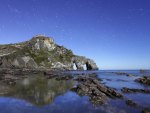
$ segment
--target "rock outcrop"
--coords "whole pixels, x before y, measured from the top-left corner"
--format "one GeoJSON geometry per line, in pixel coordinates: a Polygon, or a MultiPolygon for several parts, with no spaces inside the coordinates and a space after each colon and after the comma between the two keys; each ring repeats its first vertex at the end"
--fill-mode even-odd
{"type": "Polygon", "coordinates": [[[46,69],[52,69],[69,70],[73,70],[73,66],[75,65],[78,71],[79,70],[83,70],[85,65],[87,71],[88,70],[97,70],[98,68],[95,62],[92,60],[88,58],[81,56],[74,55],[72,51],[62,46],[57,45],[52,38],[41,35],[37,35],[30,40],[25,42],[19,43],[14,44],[0,45],[0,68],[24,68],[35,69],[39,68],[46,69]]]}
{"type": "Polygon", "coordinates": [[[131,88],[123,87],[121,90],[122,92],[127,93],[150,93],[150,90],[148,89],[141,89],[131,88]]]}
{"type": "Polygon", "coordinates": [[[150,76],[144,76],[142,77],[135,80],[135,81],[142,84],[146,85],[150,85],[150,76]]]}
{"type": "Polygon", "coordinates": [[[95,62],[92,60],[82,56],[76,56],[72,58],[72,62],[74,63],[78,70],[83,70],[85,65],[86,69],[87,70],[97,70],[98,68],[95,62]]]}
{"type": "Polygon", "coordinates": [[[83,76],[79,76],[75,79],[78,83],[73,89],[72,87],[72,91],[74,91],[78,93],[79,95],[84,96],[89,96],[92,103],[95,104],[102,104],[106,103],[106,102],[108,98],[108,97],[113,98],[123,98],[123,95],[113,89],[102,84],[97,77],[93,76],[93,78],[91,74],[91,76],[89,75],[85,75],[87,76],[81,75],[83,76]]]}

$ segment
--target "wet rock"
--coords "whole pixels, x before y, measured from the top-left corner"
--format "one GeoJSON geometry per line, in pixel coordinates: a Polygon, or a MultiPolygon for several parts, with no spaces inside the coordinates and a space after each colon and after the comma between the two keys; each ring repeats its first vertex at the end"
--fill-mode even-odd
{"type": "Polygon", "coordinates": [[[73,78],[73,76],[69,75],[62,75],[64,76],[60,75],[57,77],[56,76],[56,80],[69,80],[73,78]]]}
{"type": "Polygon", "coordinates": [[[123,72],[111,72],[118,75],[124,75],[129,77],[133,76],[137,76],[136,75],[123,72]]]}
{"type": "Polygon", "coordinates": [[[122,90],[122,92],[127,93],[150,93],[150,90],[146,89],[133,89],[124,87],[122,90]]]}
{"type": "Polygon", "coordinates": [[[0,75],[10,74],[13,75],[14,73],[14,71],[8,68],[9,69],[5,68],[3,69],[2,67],[0,70],[0,75]]]}
{"type": "Polygon", "coordinates": [[[113,89],[111,88],[107,88],[107,91],[105,92],[109,97],[114,98],[123,98],[123,95],[117,92],[113,89]]]}
{"type": "Polygon", "coordinates": [[[142,110],[142,113],[150,113],[150,108],[146,108],[142,110]]]}
{"type": "Polygon", "coordinates": [[[149,72],[146,70],[140,69],[142,70],[139,70],[141,74],[144,74],[149,72]]]}
{"type": "Polygon", "coordinates": [[[126,100],[126,104],[133,107],[138,107],[139,105],[135,102],[131,100],[126,100]]]}
{"type": "Polygon", "coordinates": [[[126,76],[132,77],[130,76],[136,76],[132,74],[126,74],[126,76]]]}
{"type": "Polygon", "coordinates": [[[87,81],[87,77],[85,76],[79,76],[74,80],[77,80],[79,82],[83,82],[87,81]]]}
{"type": "Polygon", "coordinates": [[[6,79],[2,81],[8,85],[15,85],[16,83],[16,81],[12,79],[6,79]]]}
{"type": "Polygon", "coordinates": [[[0,75],[4,75],[2,76],[6,75],[19,76],[17,77],[22,76],[33,74],[38,74],[42,72],[40,72],[41,70],[27,69],[17,69],[3,68],[5,69],[1,68],[0,71],[0,75]]]}
{"type": "Polygon", "coordinates": [[[6,84],[9,85],[15,85],[17,80],[18,80],[28,77],[25,75],[28,75],[33,74],[33,70],[28,71],[23,69],[14,69],[4,68],[6,69],[1,68],[0,71],[0,81],[1,81],[6,84]]]}
{"type": "Polygon", "coordinates": [[[46,76],[46,78],[51,79],[52,78],[56,78],[58,80],[64,80],[62,79],[66,80],[71,79],[73,78],[71,74],[64,71],[56,70],[44,70],[43,73],[44,76],[46,76]]]}
{"type": "Polygon", "coordinates": [[[76,89],[77,93],[80,95],[88,95],[89,91],[88,93],[89,89],[87,86],[86,86],[82,84],[79,84],[76,89]]]}
{"type": "Polygon", "coordinates": [[[55,75],[50,75],[45,77],[48,79],[51,79],[57,76],[55,75]]]}
{"type": "Polygon", "coordinates": [[[16,84],[16,80],[19,80],[20,78],[10,75],[6,75],[1,78],[2,82],[7,84],[8,85],[15,85],[16,84]]]}
{"type": "Polygon", "coordinates": [[[96,92],[98,93],[93,93],[92,97],[91,95],[90,97],[90,101],[94,104],[105,104],[105,103],[107,100],[107,98],[105,94],[101,93],[100,93],[96,92]],[[96,96],[93,95],[96,94],[96,96]],[[97,94],[98,94],[98,95],[97,96],[97,94]]]}
{"type": "Polygon", "coordinates": [[[92,82],[96,82],[94,83],[99,84],[100,81],[103,81],[99,78],[96,78],[98,77],[94,75],[93,77],[90,73],[90,75],[84,75],[78,76],[74,79],[77,80],[79,82],[90,82],[88,81],[92,82]]]}
{"type": "Polygon", "coordinates": [[[2,78],[5,80],[19,80],[19,78],[11,75],[6,75],[2,78]]]}
{"type": "Polygon", "coordinates": [[[150,76],[144,76],[141,78],[139,78],[134,81],[147,85],[150,85],[150,76]]]}
{"type": "Polygon", "coordinates": [[[92,77],[97,77],[97,73],[89,73],[91,74],[87,74],[87,76],[92,77]]]}
{"type": "Polygon", "coordinates": [[[114,90],[114,89],[104,86],[98,79],[94,77],[82,76],[77,76],[79,77],[74,80],[76,80],[80,83],[75,87],[72,90],[76,92],[80,95],[85,95],[89,96],[92,103],[97,104],[103,104],[107,101],[108,97],[113,98],[122,98],[123,96],[119,93],[114,90]]]}
{"type": "Polygon", "coordinates": [[[51,71],[49,72],[45,71],[43,72],[44,76],[46,76],[47,79],[49,79],[53,78],[57,76],[57,74],[51,71]]]}

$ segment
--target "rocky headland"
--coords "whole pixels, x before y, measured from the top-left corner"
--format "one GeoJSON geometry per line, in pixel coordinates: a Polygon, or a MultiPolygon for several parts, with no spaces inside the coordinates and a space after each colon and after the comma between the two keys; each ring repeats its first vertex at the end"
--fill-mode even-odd
{"type": "Polygon", "coordinates": [[[43,69],[62,70],[73,70],[73,67],[76,66],[76,69],[79,70],[84,70],[84,67],[86,67],[86,70],[98,70],[98,68],[95,62],[91,59],[87,58],[83,56],[79,56],[74,54],[71,50],[67,49],[63,46],[61,46],[55,43],[55,42],[51,37],[47,37],[42,35],[38,35],[34,37],[31,40],[19,43],[11,44],[0,45],[0,68],[9,68],[13,69],[15,68],[19,68],[24,69],[22,68],[31,69],[43,69]]]}

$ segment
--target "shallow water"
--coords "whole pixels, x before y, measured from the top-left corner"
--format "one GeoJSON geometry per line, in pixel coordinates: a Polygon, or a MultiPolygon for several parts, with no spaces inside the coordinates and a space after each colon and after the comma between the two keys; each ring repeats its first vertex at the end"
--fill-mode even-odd
{"type": "MultiPolygon", "coordinates": [[[[6,87],[8,89],[9,89],[7,94],[3,95],[0,96],[0,113],[140,113],[142,109],[131,107],[125,104],[125,101],[120,99],[109,99],[107,103],[105,105],[101,105],[97,106],[92,104],[87,96],[79,96],[79,95],[75,93],[70,91],[70,90],[74,85],[75,84],[72,80],[68,81],[58,81],[54,79],[47,79],[39,75],[40,76],[33,76],[29,77],[17,82],[17,85],[15,86],[6,87]]],[[[102,82],[107,86],[114,88],[120,92],[123,87],[134,88],[150,89],[150,87],[149,86],[145,86],[135,82],[133,81],[138,77],[143,75],[143,72],[142,74],[138,71],[119,71],[122,72],[127,72],[129,73],[139,75],[137,76],[129,77],[122,75],[117,75],[113,73],[109,73],[113,71],[93,71],[99,75],[97,76],[103,80],[102,82]]],[[[150,95],[148,94],[137,93],[135,94],[124,94],[125,97],[133,100],[144,107],[149,107],[150,105],[150,95]]],[[[75,71],[71,72],[68,72],[76,76],[78,76],[73,74],[88,73],[92,73],[94,72],[87,71],[75,71]]],[[[1,85],[0,87],[6,88],[5,87],[5,86],[1,85]]]]}

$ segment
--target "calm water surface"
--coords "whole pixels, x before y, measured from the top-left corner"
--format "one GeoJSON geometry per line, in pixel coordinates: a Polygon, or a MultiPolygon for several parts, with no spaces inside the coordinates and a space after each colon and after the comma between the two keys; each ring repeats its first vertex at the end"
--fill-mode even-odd
{"type": "MultiPolygon", "coordinates": [[[[105,105],[97,106],[92,104],[87,96],[80,96],[75,93],[70,91],[70,89],[76,84],[72,81],[58,81],[54,79],[48,79],[48,80],[41,76],[31,76],[33,77],[26,78],[20,81],[18,81],[16,86],[14,86],[6,87],[5,85],[1,84],[0,88],[7,89],[8,93],[4,95],[0,95],[0,113],[140,113],[141,109],[131,107],[126,105],[124,100],[116,99],[109,99],[107,103],[105,105]]],[[[120,92],[123,87],[134,88],[150,89],[150,87],[149,86],[145,86],[138,83],[134,82],[135,79],[143,75],[144,74],[137,71],[119,71],[122,72],[126,72],[137,75],[136,77],[130,77],[119,75],[113,74],[115,73],[109,73],[113,71],[97,71],[94,73],[97,73],[99,78],[101,78],[103,83],[108,86],[114,88],[120,92]]],[[[150,105],[150,95],[148,94],[137,93],[135,94],[124,94],[125,97],[133,100],[139,104],[145,107],[149,107],[150,105]]],[[[92,72],[84,71],[72,71],[74,72],[69,72],[74,75],[76,73],[90,73],[92,72]]],[[[150,75],[150,71],[145,74],[150,75]]]]}

